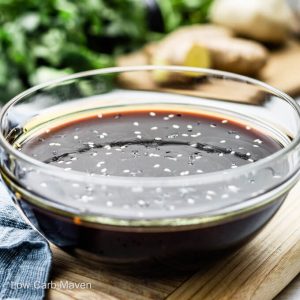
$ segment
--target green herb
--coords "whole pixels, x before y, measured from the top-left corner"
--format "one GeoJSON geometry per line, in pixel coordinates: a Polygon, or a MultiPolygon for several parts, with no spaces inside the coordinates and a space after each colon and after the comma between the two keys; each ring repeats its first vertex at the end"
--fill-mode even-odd
{"type": "MultiPolygon", "coordinates": [[[[146,6],[143,0],[27,0],[0,0],[0,101],[3,102],[30,86],[49,79],[78,71],[113,66],[116,56],[122,53],[127,52],[142,46],[147,41],[160,37],[160,35],[151,32],[148,27],[146,6]]],[[[208,5],[213,0],[157,0],[161,9],[165,25],[165,32],[175,29],[179,25],[205,21],[208,5]]]]}

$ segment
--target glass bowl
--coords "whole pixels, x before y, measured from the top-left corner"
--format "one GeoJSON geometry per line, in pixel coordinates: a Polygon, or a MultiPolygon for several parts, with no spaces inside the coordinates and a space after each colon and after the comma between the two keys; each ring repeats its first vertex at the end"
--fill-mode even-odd
{"type": "Polygon", "coordinates": [[[147,261],[159,258],[185,256],[193,253],[202,254],[237,246],[249,240],[266,224],[279,208],[289,191],[298,179],[299,162],[300,114],[297,104],[289,96],[266,84],[247,77],[220,71],[187,67],[159,66],[144,66],[94,70],[73,75],[36,86],[15,97],[2,109],[0,118],[1,172],[3,180],[16,204],[30,224],[55,245],[76,255],[88,257],[94,253],[100,260],[118,263],[147,261]],[[282,148],[274,153],[257,161],[232,169],[218,170],[185,176],[136,177],[120,176],[105,176],[91,172],[82,172],[47,164],[17,149],[27,137],[43,129],[45,124],[54,126],[63,120],[79,119],[91,113],[100,117],[108,113],[129,111],[141,107],[174,111],[204,112],[222,116],[228,122],[239,120],[262,131],[280,141],[282,148]]]}

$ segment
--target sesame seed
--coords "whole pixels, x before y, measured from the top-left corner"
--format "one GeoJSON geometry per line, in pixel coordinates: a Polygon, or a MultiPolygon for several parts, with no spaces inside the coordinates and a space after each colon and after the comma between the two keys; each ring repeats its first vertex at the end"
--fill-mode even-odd
{"type": "Polygon", "coordinates": [[[149,115],[152,116],[156,116],[156,113],[154,112],[150,112],[149,115]]]}
{"type": "Polygon", "coordinates": [[[220,143],[226,143],[226,140],[221,140],[220,143]]]}
{"type": "Polygon", "coordinates": [[[180,127],[180,126],[175,124],[171,126],[174,128],[177,129],[181,128],[180,127]]]}
{"type": "Polygon", "coordinates": [[[188,198],[187,201],[188,204],[194,204],[195,202],[195,200],[191,198],[188,198]]]}
{"type": "Polygon", "coordinates": [[[75,141],[76,140],[79,138],[76,134],[74,137],[75,141]]]}
{"type": "Polygon", "coordinates": [[[182,171],[184,172],[180,172],[180,176],[184,176],[189,174],[189,171],[182,171]]]}
{"type": "Polygon", "coordinates": [[[150,128],[152,130],[157,130],[159,128],[155,126],[150,128]]]}
{"type": "Polygon", "coordinates": [[[223,125],[224,124],[228,123],[228,120],[222,120],[223,125]]]}
{"type": "Polygon", "coordinates": [[[156,164],[152,167],[157,168],[161,167],[160,166],[159,164],[156,164]]]}
{"type": "Polygon", "coordinates": [[[167,172],[171,172],[171,170],[167,168],[165,168],[164,171],[167,172]]]}
{"type": "Polygon", "coordinates": [[[134,127],[135,126],[139,126],[139,123],[137,122],[133,122],[134,127]]]}

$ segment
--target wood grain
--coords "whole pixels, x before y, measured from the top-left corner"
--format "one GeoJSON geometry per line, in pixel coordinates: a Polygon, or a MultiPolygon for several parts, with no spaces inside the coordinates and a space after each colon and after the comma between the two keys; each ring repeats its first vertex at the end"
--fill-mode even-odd
{"type": "Polygon", "coordinates": [[[250,299],[265,300],[272,299],[284,289],[300,271],[300,182],[290,194],[282,207],[273,219],[257,237],[240,249],[220,260],[209,262],[205,268],[200,268],[196,271],[179,271],[175,263],[173,266],[160,264],[157,269],[162,276],[153,276],[137,274],[128,274],[108,268],[93,261],[85,263],[67,254],[53,246],[54,260],[53,272],[50,279],[54,282],[65,281],[80,283],[84,282],[92,284],[90,289],[77,289],[69,290],[60,288],[50,289],[46,298],[63,300],[68,299],[101,299],[106,300],[125,299],[140,300],[153,299],[186,300],[193,299],[226,300],[232,299],[245,300],[250,299]]]}

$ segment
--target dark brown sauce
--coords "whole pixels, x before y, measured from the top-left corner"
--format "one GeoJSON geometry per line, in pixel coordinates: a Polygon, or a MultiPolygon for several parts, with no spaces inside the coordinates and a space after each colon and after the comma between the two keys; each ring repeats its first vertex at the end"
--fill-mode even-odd
{"type": "Polygon", "coordinates": [[[37,136],[27,139],[22,145],[21,151],[43,162],[63,168],[67,171],[74,170],[106,176],[183,176],[229,169],[252,163],[272,154],[284,147],[277,140],[245,123],[207,114],[157,111],[133,111],[97,116],[93,115],[84,119],[78,119],[58,126],[37,136]]]}

